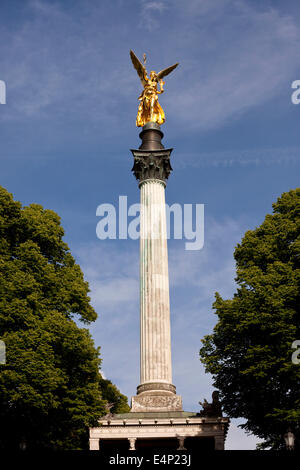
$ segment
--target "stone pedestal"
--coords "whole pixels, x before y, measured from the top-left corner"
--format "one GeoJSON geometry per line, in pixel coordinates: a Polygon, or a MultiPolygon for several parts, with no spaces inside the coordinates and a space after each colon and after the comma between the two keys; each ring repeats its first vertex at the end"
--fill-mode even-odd
{"type": "Polygon", "coordinates": [[[138,395],[132,397],[131,406],[131,412],[148,412],[177,411],[182,411],[182,400],[181,396],[175,395],[164,395],[161,391],[156,395],[152,392],[148,395],[138,395]]]}

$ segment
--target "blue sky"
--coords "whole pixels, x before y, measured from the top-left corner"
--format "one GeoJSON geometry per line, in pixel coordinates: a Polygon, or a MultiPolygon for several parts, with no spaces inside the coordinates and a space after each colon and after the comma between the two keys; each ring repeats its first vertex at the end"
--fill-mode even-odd
{"type": "MultiPolygon", "coordinates": [[[[246,230],[255,228],[272,209],[271,205],[283,192],[299,186],[299,135],[300,107],[291,103],[291,83],[300,78],[300,6],[298,1],[256,0],[83,0],[2,0],[0,7],[0,79],[5,81],[7,89],[6,105],[0,105],[0,136],[1,184],[24,204],[35,202],[58,212],[66,232],[65,238],[90,284],[92,302],[100,316],[91,329],[96,344],[101,346],[104,373],[129,397],[134,394],[139,381],[138,240],[98,240],[96,236],[96,207],[102,203],[118,203],[119,195],[127,195],[129,204],[139,202],[139,190],[131,173],[132,157],[129,149],[139,147],[139,139],[135,119],[141,85],[129,57],[130,48],[140,57],[146,52],[149,69],[159,70],[178,61],[180,65],[165,81],[165,94],[159,98],[168,118],[163,127],[165,147],[175,147],[172,156],[173,172],[167,186],[167,203],[205,203],[205,245],[200,252],[185,251],[183,241],[169,240],[169,258],[172,329],[173,381],[182,396],[185,410],[199,410],[198,401],[212,394],[211,377],[205,374],[198,358],[200,339],[211,331],[216,321],[211,305],[216,290],[228,299],[235,290],[233,250],[246,230]]],[[[239,431],[235,420],[228,435],[227,448],[253,448],[256,440],[239,431]]]]}

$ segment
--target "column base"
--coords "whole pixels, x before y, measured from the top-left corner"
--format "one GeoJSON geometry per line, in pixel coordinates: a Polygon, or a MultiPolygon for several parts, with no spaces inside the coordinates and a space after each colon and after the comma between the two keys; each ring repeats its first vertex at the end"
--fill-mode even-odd
{"type": "Polygon", "coordinates": [[[148,382],[140,384],[137,388],[137,395],[132,397],[131,402],[131,412],[149,412],[178,411],[182,411],[182,397],[176,394],[176,388],[172,383],[158,382],[148,382]]]}
{"type": "Polygon", "coordinates": [[[159,382],[146,382],[148,383],[143,383],[137,386],[137,395],[141,394],[142,393],[150,393],[159,391],[162,394],[167,393],[165,394],[173,393],[171,394],[176,394],[176,388],[173,384],[169,383],[159,382]]]}

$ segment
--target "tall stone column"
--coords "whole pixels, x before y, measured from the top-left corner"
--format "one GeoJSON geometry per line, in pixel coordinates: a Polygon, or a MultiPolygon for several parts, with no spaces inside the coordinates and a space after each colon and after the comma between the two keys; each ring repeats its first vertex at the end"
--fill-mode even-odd
{"type": "Polygon", "coordinates": [[[165,197],[165,186],[162,181],[154,179],[144,180],[140,185],[141,198],[140,233],[140,318],[141,326],[140,330],[141,354],[140,374],[141,384],[157,383],[172,384],[170,321],[169,292],[168,263],[166,232],[165,197]]]}
{"type": "Polygon", "coordinates": [[[172,149],[165,149],[160,141],[163,135],[158,125],[154,123],[149,123],[144,126],[140,136],[143,142],[138,150],[132,150],[134,161],[133,171],[139,182],[141,197],[140,228],[140,384],[137,389],[137,396],[132,397],[132,411],[182,411],[181,397],[176,395],[176,389],[172,382],[169,287],[165,193],[166,181],[172,169],[170,163],[170,156],[172,149]]]}

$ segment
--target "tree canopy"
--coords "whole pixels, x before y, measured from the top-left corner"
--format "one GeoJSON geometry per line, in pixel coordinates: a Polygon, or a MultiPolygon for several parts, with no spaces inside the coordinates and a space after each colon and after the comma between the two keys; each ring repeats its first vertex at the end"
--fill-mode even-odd
{"type": "MultiPolygon", "coordinates": [[[[27,448],[82,449],[88,446],[88,427],[97,425],[98,418],[107,412],[107,400],[103,395],[108,391],[99,371],[101,359],[88,330],[77,326],[76,318],[88,325],[98,316],[90,304],[88,283],[84,279],[82,271],[72,256],[67,245],[63,240],[64,233],[58,214],[35,203],[23,208],[4,188],[0,187],[0,339],[6,344],[6,365],[0,365],[0,449],[16,449],[24,442],[27,448]]],[[[123,400],[124,407],[126,399],[115,387],[114,401],[123,400]]]]}
{"type": "Polygon", "coordinates": [[[265,440],[261,448],[283,449],[285,445],[283,437],[289,426],[296,437],[296,446],[300,446],[300,364],[295,364],[292,360],[292,345],[295,340],[300,340],[300,188],[283,194],[273,205],[273,214],[266,215],[264,222],[254,230],[247,231],[235,250],[237,290],[232,299],[225,300],[217,293],[213,306],[218,317],[218,321],[211,335],[205,336],[200,353],[200,358],[208,372],[212,373],[215,387],[219,389],[224,410],[230,418],[245,418],[244,429],[265,440]]]}
{"type": "Polygon", "coordinates": [[[107,404],[107,409],[111,414],[126,413],[130,411],[130,408],[128,404],[127,398],[125,395],[121,394],[117,387],[109,380],[105,379],[101,377],[99,383],[102,395],[102,398],[106,400],[107,404]]]}

